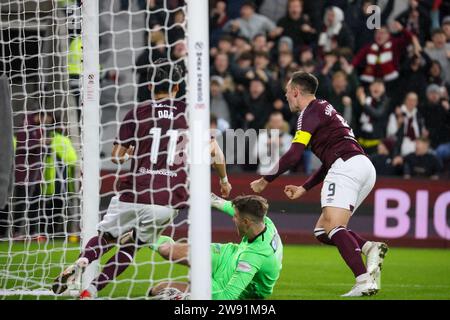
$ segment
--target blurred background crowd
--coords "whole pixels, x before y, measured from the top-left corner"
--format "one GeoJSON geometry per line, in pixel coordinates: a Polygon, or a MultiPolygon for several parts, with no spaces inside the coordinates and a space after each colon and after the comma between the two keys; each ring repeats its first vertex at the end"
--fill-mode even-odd
{"type": "MultiPolygon", "coordinates": [[[[297,115],[291,113],[284,96],[286,83],[294,71],[303,70],[315,74],[320,82],[317,97],[328,100],[352,127],[359,141],[376,166],[379,175],[411,177],[428,177],[434,179],[449,176],[450,151],[450,0],[314,0],[261,0],[257,1],[237,0],[230,1],[210,0],[211,124],[224,133],[228,129],[278,129],[280,134],[273,138],[267,133],[261,133],[257,142],[246,142],[247,159],[251,154],[264,152],[269,148],[280,155],[288,149],[295,131],[297,115]]],[[[181,59],[186,53],[184,21],[183,1],[150,0],[148,18],[150,48],[140,56],[137,63],[141,86],[138,95],[140,101],[148,99],[150,94],[146,89],[148,64],[160,57],[168,56],[184,66],[181,59]],[[171,9],[170,13],[159,11],[163,7],[171,9]],[[168,18],[171,26],[164,29],[168,18]]],[[[311,152],[307,152],[297,171],[309,174],[320,164],[311,152]]],[[[230,170],[263,172],[271,165],[247,164],[230,166],[230,170]]]]}
{"type": "MultiPolygon", "coordinates": [[[[281,153],[288,149],[298,116],[289,111],[284,95],[285,86],[292,72],[302,70],[315,74],[321,82],[316,97],[328,100],[343,116],[351,126],[360,143],[375,164],[379,175],[402,176],[406,178],[416,176],[433,178],[448,177],[450,154],[450,1],[416,0],[403,1],[343,0],[277,0],[237,1],[211,1],[210,13],[211,77],[211,113],[215,115],[220,129],[233,128],[280,129],[280,137],[263,137],[266,143],[276,142],[281,153]],[[379,28],[370,28],[368,21],[374,12],[367,7],[379,4],[379,28]]],[[[313,157],[308,154],[298,169],[309,174],[316,165],[313,157]]],[[[246,166],[244,170],[256,169],[246,166]]]]}

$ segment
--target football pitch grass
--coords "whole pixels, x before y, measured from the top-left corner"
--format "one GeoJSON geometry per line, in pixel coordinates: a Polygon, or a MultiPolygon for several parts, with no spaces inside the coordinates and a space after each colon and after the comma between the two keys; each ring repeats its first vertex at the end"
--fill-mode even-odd
{"type": "MultiPolygon", "coordinates": [[[[283,270],[270,299],[308,300],[333,299],[344,299],[339,296],[347,292],[354,283],[354,278],[334,247],[305,245],[286,245],[284,249],[283,270]]],[[[370,300],[413,299],[450,299],[450,249],[419,249],[394,247],[390,249],[385,260],[382,277],[382,289],[376,296],[361,298],[370,300]]],[[[55,242],[51,244],[39,244],[34,242],[27,244],[28,255],[19,253],[25,249],[23,244],[13,243],[10,258],[7,258],[8,244],[0,242],[0,290],[5,288],[4,272],[8,270],[7,263],[12,266],[9,270],[16,269],[20,270],[19,279],[8,281],[7,285],[12,287],[14,281],[18,284],[28,278],[45,278],[49,289],[53,280],[61,270],[59,262],[64,260],[62,242],[55,242]],[[28,268],[21,265],[28,258],[28,268]],[[49,255],[47,250],[52,247],[56,248],[49,255]],[[53,268],[43,267],[51,262],[53,268]]],[[[116,284],[107,286],[98,296],[104,298],[110,297],[118,299],[128,296],[135,299],[145,296],[152,279],[156,282],[170,278],[186,279],[187,267],[168,264],[147,248],[143,248],[136,255],[137,266],[131,266],[119,277],[116,284]]],[[[72,245],[65,252],[67,263],[76,260],[79,245],[72,245]]],[[[0,296],[0,299],[37,299],[32,296],[0,296]]],[[[39,299],[70,299],[70,297],[39,296],[39,299]]],[[[110,252],[102,258],[104,264],[114,252],[110,252]]]]}

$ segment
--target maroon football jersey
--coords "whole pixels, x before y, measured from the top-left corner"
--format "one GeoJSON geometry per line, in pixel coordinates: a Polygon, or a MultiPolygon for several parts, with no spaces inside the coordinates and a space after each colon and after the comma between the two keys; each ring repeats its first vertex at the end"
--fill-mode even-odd
{"type": "Polygon", "coordinates": [[[120,201],[153,204],[178,208],[186,207],[188,198],[186,149],[187,143],[187,130],[186,103],[179,101],[164,101],[147,103],[132,110],[126,115],[120,127],[119,136],[114,143],[127,148],[131,145],[135,146],[134,154],[131,161],[131,171],[121,178],[120,189],[120,201]]]}
{"type": "Polygon", "coordinates": [[[362,148],[356,140],[352,130],[345,120],[333,107],[330,103],[325,100],[319,99],[315,99],[301,112],[298,118],[296,135],[293,142],[302,143],[306,145],[310,144],[312,151],[322,162],[325,167],[329,169],[336,159],[341,157],[345,160],[352,156],[359,154],[365,154],[362,148]]]}

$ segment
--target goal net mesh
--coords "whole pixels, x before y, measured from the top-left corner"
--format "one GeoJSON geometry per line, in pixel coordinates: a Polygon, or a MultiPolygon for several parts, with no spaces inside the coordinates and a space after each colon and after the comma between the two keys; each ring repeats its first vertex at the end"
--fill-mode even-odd
{"type": "MultiPolygon", "coordinates": [[[[83,112],[96,112],[83,109],[82,10],[79,0],[0,0],[0,73],[9,80],[13,113],[15,155],[14,192],[5,208],[0,208],[0,299],[17,298],[60,299],[51,290],[52,283],[61,272],[79,257],[83,235],[83,173],[83,112]]],[[[164,0],[99,0],[100,86],[100,204],[98,212],[93,213],[101,220],[112,197],[117,196],[120,178],[130,169],[130,160],[121,166],[111,162],[111,151],[125,114],[150,98],[147,74],[158,58],[167,58],[173,66],[178,65],[186,72],[186,6],[184,1],[164,0]]],[[[149,288],[162,281],[188,281],[188,269],[164,260],[147,246],[141,247],[129,268],[97,294],[102,299],[141,299],[146,297],[149,288]]],[[[182,210],[176,219],[166,225],[165,233],[181,242],[187,240],[188,216],[182,210]]],[[[100,269],[115,253],[115,248],[100,258],[100,269]]],[[[182,100],[186,95],[185,81],[181,81],[178,95],[182,100]]],[[[65,295],[75,295],[80,287],[76,286],[65,295]]]]}

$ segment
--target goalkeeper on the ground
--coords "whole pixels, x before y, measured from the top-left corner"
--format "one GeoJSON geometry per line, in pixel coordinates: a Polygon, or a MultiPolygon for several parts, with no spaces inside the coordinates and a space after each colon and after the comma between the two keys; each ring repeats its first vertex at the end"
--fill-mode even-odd
{"type": "MultiPolygon", "coordinates": [[[[212,269],[212,299],[217,300],[256,299],[264,299],[270,296],[279,277],[282,266],[283,246],[275,226],[271,219],[267,217],[268,204],[266,199],[258,195],[240,196],[231,201],[227,201],[212,194],[212,206],[217,209],[226,213],[232,217],[242,241],[238,244],[232,243],[220,244],[222,243],[211,243],[212,269]]],[[[161,236],[157,244],[153,249],[157,250],[163,257],[182,264],[189,265],[188,256],[188,245],[184,243],[176,243],[169,237],[161,236]]],[[[162,299],[181,299],[186,297],[185,293],[189,291],[188,283],[178,282],[163,282],[150,289],[149,295],[162,299]]]]}

